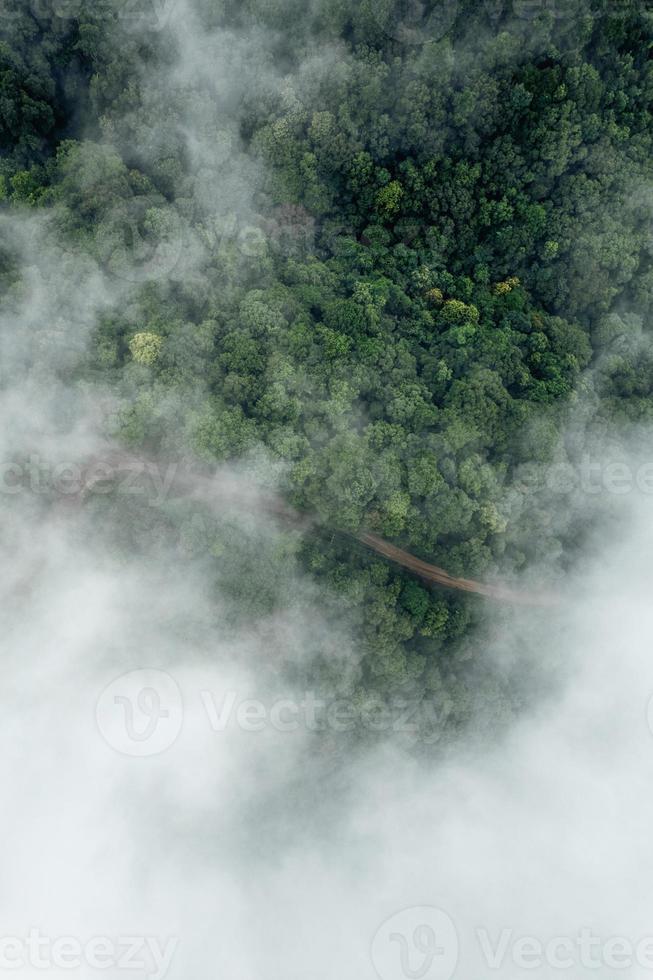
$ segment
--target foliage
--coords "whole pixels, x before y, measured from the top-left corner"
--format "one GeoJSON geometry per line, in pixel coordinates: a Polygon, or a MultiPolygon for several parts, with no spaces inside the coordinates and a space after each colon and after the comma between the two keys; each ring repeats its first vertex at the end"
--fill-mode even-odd
{"type": "Polygon", "coordinates": [[[129,341],[129,349],[134,360],[142,364],[149,365],[153,365],[158,359],[160,355],[163,341],[161,337],[154,333],[145,331],[136,333],[129,341]]]}
{"type": "Polygon", "coordinates": [[[218,97],[200,88],[170,100],[145,94],[135,58],[164,73],[175,60],[174,39],[156,31],[137,39],[113,16],[111,3],[81,4],[78,17],[33,19],[15,4],[2,48],[0,135],[5,198],[14,206],[50,209],[73,253],[91,255],[113,276],[125,271],[120,229],[130,222],[157,262],[143,263],[127,310],[102,320],[87,371],[109,377],[124,398],[123,436],[169,453],[180,447],[214,463],[264,450],[283,472],[283,491],[291,504],[318,517],[318,529],[306,535],[300,562],[322,585],[358,611],[367,681],[384,688],[421,680],[423,690],[456,690],[459,717],[466,713],[464,637],[476,617],[476,602],[434,593],[352,543],[348,533],[370,528],[457,574],[506,576],[555,551],[542,508],[523,488],[524,467],[550,465],[567,408],[594,363],[597,418],[650,419],[653,372],[650,347],[642,354],[652,297],[649,184],[653,151],[648,107],[653,89],[648,16],[636,0],[581,0],[560,19],[544,10],[526,21],[509,3],[455,4],[449,25],[427,16],[407,26],[400,2],[348,4],[327,0],[316,10],[291,11],[292,3],[197,5],[208,31],[268,31],[273,55],[285,68],[285,83],[264,85],[225,124],[218,97]],[[213,166],[262,181],[249,208],[246,229],[229,230],[230,219],[202,183],[213,166]],[[170,264],[158,275],[159,240],[174,242],[183,235],[196,262],[187,276],[170,264]],[[210,149],[198,168],[181,135],[191,108],[202,119],[210,149]],[[316,47],[338,50],[337,63],[314,57],[316,47]],[[178,429],[165,423],[173,400],[178,429]]]}

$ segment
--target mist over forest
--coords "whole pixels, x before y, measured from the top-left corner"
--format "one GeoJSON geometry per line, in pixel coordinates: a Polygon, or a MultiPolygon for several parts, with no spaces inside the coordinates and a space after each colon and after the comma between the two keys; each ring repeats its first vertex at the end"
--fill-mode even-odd
{"type": "Polygon", "coordinates": [[[653,823],[653,355],[651,314],[653,302],[653,7],[639,0],[0,0],[0,652],[1,656],[0,967],[18,977],[279,980],[452,980],[650,976],[653,969],[650,829],[653,823]]]}

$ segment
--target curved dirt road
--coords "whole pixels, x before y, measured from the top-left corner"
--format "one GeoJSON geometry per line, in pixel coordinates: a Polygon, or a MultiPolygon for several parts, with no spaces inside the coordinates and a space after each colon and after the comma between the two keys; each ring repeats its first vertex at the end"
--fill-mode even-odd
{"type": "Polygon", "coordinates": [[[534,606],[548,607],[558,605],[561,599],[552,593],[532,593],[515,590],[499,585],[488,584],[469,579],[453,576],[440,567],[432,565],[401,549],[373,533],[360,532],[355,538],[369,548],[406,569],[425,581],[452,589],[476,594],[499,601],[534,606]]]}
{"type": "MultiPolygon", "coordinates": [[[[561,602],[560,596],[545,592],[530,592],[511,589],[503,585],[485,583],[452,575],[442,568],[428,563],[373,533],[365,531],[349,535],[371,550],[397,564],[426,582],[446,588],[478,595],[496,601],[538,607],[553,607],[561,602]]],[[[234,486],[228,478],[193,474],[189,476],[177,474],[173,482],[178,489],[200,498],[209,503],[219,498],[243,509],[261,507],[269,513],[298,527],[307,528],[317,523],[316,519],[310,515],[298,512],[277,495],[243,491],[241,482],[234,486]]],[[[137,461],[139,465],[144,465],[141,458],[123,456],[123,460],[133,465],[137,461]]]]}
{"type": "MultiPolygon", "coordinates": [[[[78,505],[106,479],[113,480],[115,486],[120,486],[119,474],[135,474],[142,476],[156,472],[159,478],[164,471],[172,474],[166,487],[200,500],[208,505],[225,504],[247,511],[263,510],[299,528],[306,529],[317,524],[317,520],[310,515],[300,513],[275,494],[263,493],[244,487],[242,480],[230,476],[191,472],[180,472],[176,464],[169,464],[165,469],[165,463],[119,450],[108,449],[107,453],[87,461],[84,469],[83,487],[80,492],[62,501],[62,511],[69,509],[70,505],[78,505]]],[[[561,603],[561,597],[552,593],[515,590],[499,584],[491,584],[452,575],[442,568],[428,563],[373,533],[362,531],[348,536],[428,583],[445,588],[477,595],[496,601],[538,607],[551,607],[561,603]]]]}

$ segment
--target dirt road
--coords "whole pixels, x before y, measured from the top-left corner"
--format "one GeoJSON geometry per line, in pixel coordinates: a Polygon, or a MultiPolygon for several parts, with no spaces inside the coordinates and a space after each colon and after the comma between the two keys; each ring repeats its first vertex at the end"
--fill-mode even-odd
{"type": "Polygon", "coordinates": [[[406,569],[425,581],[452,589],[481,595],[498,601],[533,606],[549,607],[559,604],[561,597],[550,593],[533,593],[510,589],[500,585],[484,583],[469,579],[453,576],[440,567],[427,563],[374,534],[361,532],[354,537],[364,545],[406,569]]]}
{"type": "MultiPolygon", "coordinates": [[[[278,495],[245,488],[242,480],[233,476],[215,475],[181,470],[174,464],[167,464],[116,449],[87,461],[84,467],[83,488],[79,493],[61,500],[57,510],[64,514],[76,508],[108,478],[119,494],[126,473],[140,477],[152,473],[170,473],[167,489],[174,489],[178,494],[191,496],[208,505],[232,506],[240,510],[256,512],[262,510],[296,527],[306,529],[317,524],[316,519],[291,507],[278,495]]],[[[373,533],[363,531],[348,535],[366,547],[410,572],[424,581],[444,588],[475,594],[495,601],[539,607],[551,607],[561,603],[561,597],[551,593],[516,590],[497,584],[491,584],[452,575],[443,568],[428,563],[373,533]]]]}

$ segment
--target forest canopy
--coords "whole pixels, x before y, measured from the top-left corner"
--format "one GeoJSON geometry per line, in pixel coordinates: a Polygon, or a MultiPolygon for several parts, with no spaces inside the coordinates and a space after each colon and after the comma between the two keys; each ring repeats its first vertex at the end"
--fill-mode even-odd
{"type": "MultiPolygon", "coordinates": [[[[369,530],[458,575],[510,579],[539,564],[562,575],[589,518],[554,519],[549,498],[551,467],[575,456],[567,418],[583,402],[583,438],[653,420],[653,360],[649,337],[652,294],[652,14],[638,0],[445,0],[412,6],[399,0],[194,2],[188,11],[208,45],[193,52],[198,71],[187,74],[181,54],[191,36],[168,29],[165,3],[128,4],[119,0],[6,0],[0,53],[0,196],[6,213],[41,217],[69,256],[90,259],[125,290],[122,299],[99,317],[81,363],[70,369],[73,384],[110,389],[119,402],[113,433],[130,450],[217,463],[265,457],[288,504],[317,518],[275,561],[294,561],[358,618],[365,682],[386,690],[405,683],[441,697],[447,713],[465,719],[469,685],[467,638],[479,601],[433,590],[354,543],[352,533],[369,530]]],[[[2,276],[7,295],[18,287],[10,242],[4,242],[2,276]]],[[[217,525],[206,534],[206,553],[219,557],[230,532],[217,525]]],[[[253,589],[241,602],[274,606],[274,589],[253,589]]]]}

